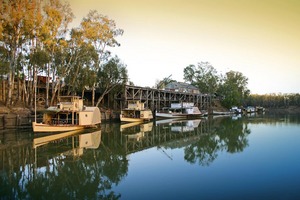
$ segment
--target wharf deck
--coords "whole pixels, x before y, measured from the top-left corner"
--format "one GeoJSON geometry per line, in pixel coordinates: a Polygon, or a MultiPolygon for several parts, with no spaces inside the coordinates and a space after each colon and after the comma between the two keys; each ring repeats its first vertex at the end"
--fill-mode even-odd
{"type": "Polygon", "coordinates": [[[129,100],[139,100],[145,103],[145,107],[149,108],[154,111],[154,110],[158,110],[164,107],[167,107],[171,105],[171,103],[178,102],[193,102],[195,106],[196,106],[201,110],[207,110],[211,108],[212,100],[212,96],[208,94],[204,94],[200,93],[201,94],[194,93],[180,92],[167,90],[163,90],[155,89],[147,87],[140,87],[136,86],[126,85],[123,91],[118,94],[115,98],[116,105],[114,106],[116,109],[120,109],[124,108],[129,100]]]}

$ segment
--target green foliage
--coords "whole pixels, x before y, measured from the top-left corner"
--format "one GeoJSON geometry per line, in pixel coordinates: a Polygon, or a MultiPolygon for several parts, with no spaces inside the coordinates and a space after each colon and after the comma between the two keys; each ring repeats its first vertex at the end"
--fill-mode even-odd
{"type": "Polygon", "coordinates": [[[111,91],[117,86],[126,84],[128,79],[128,74],[125,63],[124,65],[117,56],[116,56],[112,58],[100,68],[97,74],[97,81],[98,79],[97,85],[100,90],[101,94],[102,94],[98,99],[96,106],[98,106],[101,101],[102,101],[103,97],[111,91]]]}
{"type": "Polygon", "coordinates": [[[299,93],[293,94],[278,94],[272,93],[274,94],[263,94],[265,95],[251,94],[246,100],[244,103],[245,105],[262,106],[268,108],[279,108],[293,106],[300,106],[300,95],[299,93]]]}
{"type": "Polygon", "coordinates": [[[91,10],[86,17],[82,20],[81,24],[82,34],[83,32],[83,37],[87,43],[88,43],[94,46],[99,55],[99,61],[103,61],[107,59],[110,55],[110,51],[107,51],[107,47],[112,47],[119,46],[121,45],[117,42],[116,37],[121,35],[123,34],[123,30],[116,27],[116,25],[115,21],[110,19],[107,17],[100,14],[95,10],[91,10]]]}
{"type": "Polygon", "coordinates": [[[222,95],[224,98],[222,102],[223,106],[229,108],[235,105],[237,106],[241,106],[244,99],[248,96],[250,92],[247,88],[248,80],[242,73],[233,71],[228,71],[222,81],[222,85],[221,83],[218,92],[218,94],[222,95]]]}
{"type": "Polygon", "coordinates": [[[185,68],[184,69],[184,80],[197,87],[198,87],[201,93],[211,93],[211,94],[216,92],[218,88],[218,84],[219,78],[216,70],[210,63],[206,62],[199,62],[197,66],[193,65],[190,65],[185,68]]]}
{"type": "Polygon", "coordinates": [[[0,46],[0,75],[4,75],[8,73],[9,71],[9,59],[8,61],[9,54],[8,56],[9,52],[6,48],[5,48],[2,46],[0,46]]]}
{"type": "Polygon", "coordinates": [[[98,72],[97,76],[98,80],[98,85],[99,87],[102,91],[103,92],[109,88],[117,84],[121,84],[121,83],[125,84],[127,82],[128,78],[126,66],[122,63],[118,57],[113,57],[106,63],[103,66],[98,72]]]}
{"type": "Polygon", "coordinates": [[[39,49],[38,48],[35,52],[31,53],[29,57],[30,59],[30,63],[33,65],[43,66],[44,65],[50,61],[50,59],[49,55],[46,51],[39,49]]]}
{"type": "Polygon", "coordinates": [[[190,65],[184,68],[184,80],[197,87],[198,87],[201,93],[205,93],[216,94],[222,97],[222,101],[223,106],[229,108],[233,106],[238,106],[242,105],[243,101],[248,97],[250,92],[247,88],[248,80],[242,73],[233,71],[229,71],[224,75],[218,75],[216,70],[210,63],[206,62],[201,62],[196,66],[194,65],[190,65]]]}
{"type": "MultiPolygon", "coordinates": [[[[121,45],[116,41],[115,37],[123,34],[123,30],[117,28],[115,22],[100,14],[96,11],[90,11],[88,15],[83,19],[79,28],[72,29],[71,34],[67,37],[69,24],[74,18],[71,8],[69,4],[60,0],[50,0],[45,2],[38,0],[20,0],[16,1],[2,1],[0,5],[0,73],[8,75],[9,84],[10,91],[8,101],[12,102],[12,92],[15,74],[18,76],[26,74],[28,80],[33,80],[33,76],[36,74],[34,69],[38,69],[36,73],[42,73],[52,77],[52,96],[51,101],[52,103],[62,80],[69,85],[68,89],[68,93],[76,93],[79,91],[84,91],[86,87],[94,87],[98,81],[100,86],[105,85],[107,79],[102,73],[101,77],[106,81],[97,79],[98,72],[106,73],[106,67],[99,64],[106,61],[110,58],[110,53],[107,48],[121,45]]],[[[27,99],[32,98],[33,84],[27,84],[25,90],[26,90],[27,99]]],[[[109,77],[112,77],[112,82],[117,75],[109,72],[109,77]]],[[[120,76],[127,78],[127,73],[120,71],[120,76]]],[[[49,84],[47,84],[47,95],[49,92],[49,84]]]]}
{"type": "Polygon", "coordinates": [[[68,94],[72,93],[76,93],[76,91],[84,91],[86,87],[87,87],[91,88],[96,80],[96,76],[97,72],[95,69],[95,63],[98,63],[98,55],[94,47],[85,43],[81,43],[80,45],[75,45],[69,52],[67,60],[71,61],[72,66],[68,72],[65,79],[66,83],[68,86],[68,94]]]}

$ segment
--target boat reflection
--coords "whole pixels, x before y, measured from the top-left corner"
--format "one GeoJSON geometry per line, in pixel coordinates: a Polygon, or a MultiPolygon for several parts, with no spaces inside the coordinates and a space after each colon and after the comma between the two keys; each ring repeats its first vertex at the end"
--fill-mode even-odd
{"type": "Polygon", "coordinates": [[[40,137],[34,138],[33,141],[33,148],[36,149],[46,145],[47,145],[48,150],[50,148],[57,149],[57,147],[63,151],[61,152],[57,152],[61,155],[71,156],[81,156],[83,153],[84,149],[96,149],[100,146],[101,140],[101,130],[98,130],[93,132],[87,133],[82,130],[77,130],[75,131],[71,131],[58,134],[40,137]]]}
{"type": "MultiPolygon", "coordinates": [[[[101,126],[102,131],[98,130],[91,131],[87,130],[75,131],[40,137],[35,134],[33,139],[30,134],[20,134],[20,130],[15,134],[0,134],[0,154],[1,160],[0,171],[3,178],[1,188],[12,188],[0,197],[7,199],[14,196],[16,200],[25,198],[19,195],[27,194],[28,200],[39,195],[40,199],[120,199],[122,195],[117,187],[127,177],[131,160],[130,155],[134,153],[139,153],[147,159],[154,159],[148,154],[156,150],[166,155],[166,159],[176,160],[178,158],[185,162],[202,166],[208,166],[215,161],[222,152],[237,153],[241,152],[249,146],[248,137],[250,133],[248,123],[261,123],[271,119],[257,118],[257,121],[244,117],[239,120],[233,120],[229,117],[216,118],[218,119],[170,120],[157,121],[146,123],[108,123],[101,126]],[[152,149],[146,154],[142,151],[147,149],[152,149]]],[[[285,118],[284,120],[290,120],[299,122],[299,118],[285,118]]],[[[269,124],[275,121],[268,121],[269,124]]],[[[278,122],[282,123],[282,118],[278,122]]]]}
{"type": "Polygon", "coordinates": [[[195,130],[199,125],[201,121],[201,119],[188,120],[168,119],[166,120],[162,120],[156,121],[156,125],[161,125],[165,128],[170,128],[170,131],[173,132],[181,133],[185,132],[189,132],[195,130]]]}
{"type": "Polygon", "coordinates": [[[185,132],[189,132],[195,130],[199,125],[201,121],[200,119],[196,120],[188,120],[174,121],[171,126],[171,131],[174,132],[181,132],[179,133],[185,132]]]}
{"type": "Polygon", "coordinates": [[[120,130],[120,131],[124,136],[125,134],[126,139],[129,140],[140,141],[147,133],[152,131],[153,126],[153,122],[145,123],[139,123],[133,122],[133,123],[121,125],[120,130]]]}
{"type": "Polygon", "coordinates": [[[81,130],[77,130],[73,131],[70,131],[57,134],[50,135],[41,137],[34,138],[33,141],[33,147],[34,149],[40,146],[45,145],[56,140],[58,140],[66,138],[80,133],[81,132],[83,131],[81,130]]]}

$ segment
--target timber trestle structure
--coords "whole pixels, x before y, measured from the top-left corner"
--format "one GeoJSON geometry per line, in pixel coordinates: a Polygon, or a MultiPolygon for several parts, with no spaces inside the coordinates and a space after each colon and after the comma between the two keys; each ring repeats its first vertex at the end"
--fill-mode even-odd
{"type": "Polygon", "coordinates": [[[145,103],[145,107],[150,109],[153,111],[158,110],[164,107],[170,107],[171,103],[188,102],[193,102],[195,106],[196,106],[201,110],[210,110],[212,100],[211,95],[205,94],[201,94],[181,92],[172,91],[155,89],[147,87],[139,87],[135,86],[125,85],[123,92],[119,93],[115,98],[117,105],[114,105],[115,109],[122,109],[126,107],[129,100],[139,100],[145,103]]]}

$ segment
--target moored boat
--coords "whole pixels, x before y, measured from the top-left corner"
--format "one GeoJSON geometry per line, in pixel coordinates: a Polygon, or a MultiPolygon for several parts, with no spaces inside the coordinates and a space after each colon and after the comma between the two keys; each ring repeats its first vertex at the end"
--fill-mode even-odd
{"type": "Polygon", "coordinates": [[[187,102],[183,102],[181,103],[173,103],[172,102],[171,107],[166,107],[156,112],[156,117],[161,118],[185,118],[194,117],[198,117],[202,116],[202,114],[198,107],[194,106],[194,103],[187,102]]]}
{"type": "Polygon", "coordinates": [[[231,112],[234,114],[241,114],[242,113],[242,109],[236,106],[234,106],[230,109],[230,113],[231,112]]]}
{"type": "Polygon", "coordinates": [[[256,109],[256,112],[260,113],[264,113],[265,112],[265,108],[261,106],[258,106],[254,109],[256,109]]]}
{"type": "Polygon", "coordinates": [[[101,115],[100,111],[98,107],[87,107],[83,105],[83,101],[80,97],[76,96],[59,96],[59,102],[56,106],[52,106],[46,109],[43,114],[43,119],[41,123],[33,122],[32,127],[34,132],[60,132],[78,130],[91,127],[95,127],[101,123],[101,115]]]}
{"type": "Polygon", "coordinates": [[[128,105],[126,109],[121,110],[120,119],[121,122],[138,122],[149,121],[154,118],[151,110],[144,107],[144,103],[138,100],[131,100],[133,101],[128,101],[128,105]]]}
{"type": "Polygon", "coordinates": [[[252,113],[256,112],[256,111],[255,107],[251,106],[247,106],[244,110],[245,113],[252,113]]]}

